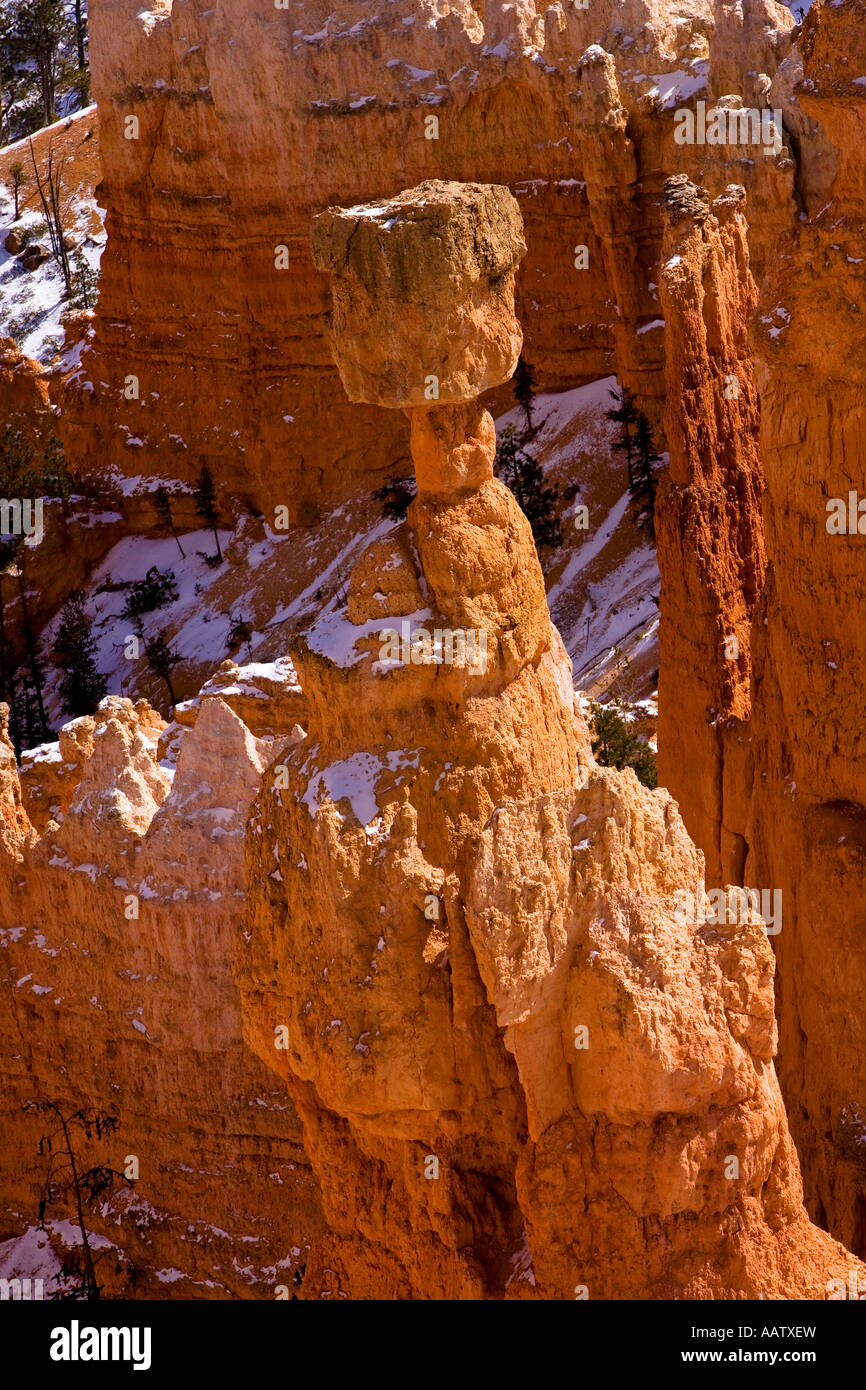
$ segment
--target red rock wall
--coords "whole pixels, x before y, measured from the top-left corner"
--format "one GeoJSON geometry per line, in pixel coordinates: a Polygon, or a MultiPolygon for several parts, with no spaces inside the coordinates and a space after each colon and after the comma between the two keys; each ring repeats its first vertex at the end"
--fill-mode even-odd
{"type": "MultiPolygon", "coordinates": [[[[750,0],[741,26],[707,0],[682,19],[662,0],[634,7],[597,2],[589,9],[486,4],[483,25],[470,5],[391,4],[381,17],[363,3],[296,5],[274,12],[256,2],[161,4],[143,12],[136,0],[92,6],[93,90],[99,102],[107,234],[94,339],[75,384],[64,398],[64,435],[71,455],[89,466],[190,478],[205,455],[225,489],[267,507],[286,502],[301,519],[364,472],[409,466],[405,423],[371,406],[349,415],[324,339],[327,291],[309,256],[309,219],[324,206],[387,196],[429,177],[508,183],[520,200],[529,248],[518,286],[518,308],[540,385],[553,389],[606,375],[614,361],[657,419],[662,412],[662,333],[636,331],[659,316],[652,283],[662,231],[660,191],[664,173],[700,167],[701,152],[674,146],[672,111],[660,113],[645,74],[675,71],[696,56],[748,103],[756,62],[772,73],[789,47],[790,13],[772,0],[750,0]],[[619,75],[596,85],[597,60],[580,61],[599,42],[614,54],[619,75]],[[620,154],[601,164],[599,129],[617,125],[620,154]],[[122,398],[127,375],[139,377],[140,401],[122,398]],[[589,247],[589,270],[574,269],[574,247],[589,247]],[[288,247],[289,269],[274,269],[275,246],[288,247]],[[139,121],[138,140],[124,139],[128,116],[139,121]],[[439,139],[424,138],[429,115],[439,121],[439,139]]],[[[791,199],[791,175],[771,160],[745,167],[738,158],[739,175],[771,210],[791,199]]]]}
{"type": "Polygon", "coordinates": [[[743,189],[733,187],[710,205],[692,183],[680,178],[667,186],[669,224],[662,250],[661,301],[667,324],[667,438],[671,462],[659,489],[657,535],[661,588],[659,716],[659,780],[675,792],[688,826],[706,855],[707,886],[742,883],[747,849],[743,834],[743,787],[735,774],[749,754],[747,722],[750,713],[751,623],[765,574],[762,511],[763,474],[758,449],[758,401],[747,328],[758,295],[749,268],[747,205],[743,189]]]}
{"type": "MultiPolygon", "coordinates": [[[[803,1168],[809,1213],[858,1253],[866,1249],[862,1002],[865,966],[859,900],[864,844],[862,731],[857,690],[864,654],[857,604],[865,575],[860,535],[828,534],[828,499],[862,494],[864,291],[866,192],[860,149],[866,124],[866,99],[855,77],[866,70],[866,5],[856,0],[830,5],[817,0],[781,82],[795,135],[797,190],[805,211],[790,227],[778,227],[772,256],[762,269],[748,347],[743,334],[754,301],[739,214],[716,230],[711,217],[668,235],[665,249],[682,259],[662,272],[668,332],[668,433],[672,465],[660,499],[659,559],[662,572],[660,776],[680,800],[686,823],[707,855],[707,875],[782,893],[782,925],[776,938],[781,1082],[803,1168]],[[721,380],[731,371],[740,378],[739,402],[725,403],[721,380]],[[739,662],[721,660],[725,635],[739,635],[739,662]],[[760,401],[757,448],[755,387],[760,401]]],[[[764,216],[748,199],[744,208],[750,246],[764,216]]]]}
{"type": "Polygon", "coordinates": [[[793,1130],[800,1149],[811,1213],[854,1250],[866,1251],[866,1180],[864,1114],[866,1035],[863,1010],[866,969],[861,898],[866,849],[863,724],[859,694],[866,649],[860,606],[866,572],[863,535],[827,534],[827,499],[866,495],[863,466],[866,413],[864,405],[864,268],[866,264],[866,183],[861,152],[866,123],[866,91],[851,79],[866,72],[866,5],[860,0],[813,6],[801,40],[805,78],[799,100],[841,155],[829,202],[780,241],[755,319],[755,348],[761,397],[761,450],[766,480],[767,589],[756,627],[753,744],[756,769],[749,855],[750,880],[777,886],[784,894],[784,926],[777,940],[781,1034],[780,1072],[793,1130]]]}

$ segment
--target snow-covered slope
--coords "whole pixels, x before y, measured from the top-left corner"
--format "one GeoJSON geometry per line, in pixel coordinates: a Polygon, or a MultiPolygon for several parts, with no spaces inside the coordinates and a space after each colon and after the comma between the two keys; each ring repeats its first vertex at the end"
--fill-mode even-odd
{"type": "MultiPolygon", "coordinates": [[[[22,353],[47,365],[63,345],[64,333],[60,317],[71,307],[65,298],[62,273],[53,256],[31,272],[4,248],[4,242],[11,229],[23,233],[29,243],[51,248],[32,165],[29,139],[0,149],[0,336],[13,338],[22,353]],[[25,181],[20,193],[21,215],[15,222],[14,204],[9,171],[13,161],[23,164],[25,181]]],[[[105,237],[102,211],[95,202],[94,187],[98,171],[96,151],[96,108],[92,105],[65,121],[35,134],[33,144],[40,175],[44,171],[49,145],[54,149],[55,157],[64,159],[61,205],[65,231],[93,272],[98,272],[105,237]]]]}
{"type": "MultiPolygon", "coordinates": [[[[244,514],[234,532],[220,531],[225,563],[211,568],[201,556],[214,554],[213,534],[205,530],[181,535],[184,557],[174,539],[137,534],[120,538],[91,575],[86,591],[100,670],[108,677],[110,693],[149,697],[167,711],[166,690],[141,657],[129,659],[126,644],[136,628],[122,613],[132,582],[143,579],[152,566],[174,574],[179,597],[141,618],[147,639],[164,630],[180,662],[172,678],[180,699],[189,699],[229,654],[240,662],[270,662],[285,654],[291,634],[327,623],[328,614],[343,605],[349,574],[364,548],[398,524],[385,518],[376,499],[366,493],[326,514],[316,526],[278,534],[261,519],[244,514]],[[251,626],[249,639],[229,646],[231,624],[241,618],[251,626]]],[[[559,491],[563,544],[544,555],[551,612],[573,659],[575,686],[594,698],[607,691],[632,701],[650,696],[657,664],[658,578],[654,550],[634,524],[623,458],[613,447],[616,427],[606,419],[614,377],[563,393],[536,398],[532,430],[524,444],[544,468],[546,482],[559,491]],[[579,529],[584,505],[588,527],[579,529]]],[[[58,694],[58,676],[52,653],[60,615],[56,614],[41,634],[41,654],[47,677],[46,707],[55,728],[68,717],[58,694]]],[[[523,423],[516,408],[501,416],[496,427],[523,423]]],[[[145,458],[136,492],[149,492],[145,458]]]]}
{"type": "MultiPolygon", "coordinates": [[[[606,418],[617,379],[608,377],[561,394],[538,396],[533,407],[533,434],[525,446],[544,468],[546,481],[557,486],[561,494],[572,483],[580,489],[561,511],[563,543],[555,553],[544,557],[550,611],[573,660],[575,687],[595,697],[610,689],[623,699],[638,700],[652,694],[658,663],[657,643],[659,578],[654,548],[635,525],[622,455],[613,448],[618,427],[606,418]],[[583,506],[588,510],[588,527],[581,528],[583,506]]],[[[510,423],[521,428],[522,412],[514,408],[497,421],[498,432],[510,423]]]]}

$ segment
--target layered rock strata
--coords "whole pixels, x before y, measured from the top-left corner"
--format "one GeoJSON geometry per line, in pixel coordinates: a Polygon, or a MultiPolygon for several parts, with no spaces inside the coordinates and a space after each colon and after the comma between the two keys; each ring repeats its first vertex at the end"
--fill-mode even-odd
{"type": "MultiPolygon", "coordinates": [[[[332,201],[356,205],[430,178],[507,182],[521,202],[528,249],[517,290],[538,385],[555,390],[608,375],[614,364],[657,420],[663,399],[663,333],[655,274],[663,228],[662,188],[665,176],[682,170],[701,180],[708,150],[675,142],[675,111],[701,101],[763,106],[762,87],[790,57],[793,15],[774,0],[595,1],[589,6],[491,0],[484,5],[398,0],[378,12],[362,0],[294,3],[276,10],[252,0],[210,5],[116,1],[91,16],[92,83],[99,105],[107,232],[94,331],[75,370],[57,390],[69,456],[128,478],[143,472],[190,481],[205,456],[226,493],[269,510],[284,503],[301,522],[375,470],[409,470],[408,443],[401,418],[365,402],[350,408],[331,364],[325,333],[328,279],[313,264],[306,232],[312,212],[332,201]],[[321,459],[321,420],[328,420],[328,460],[321,459]]],[[[767,257],[776,231],[797,219],[795,164],[786,148],[775,154],[736,146],[712,151],[729,169],[722,181],[746,184],[755,214],[754,254],[767,257]]],[[[802,145],[810,148],[788,72],[779,79],[780,99],[802,145]]]]}
{"type": "Polygon", "coordinates": [[[761,395],[761,452],[766,478],[767,589],[756,627],[752,738],[756,772],[748,832],[750,881],[771,885],[784,895],[784,927],[777,940],[780,1005],[780,1075],[803,1166],[811,1215],[862,1256],[866,1251],[866,1027],[862,1006],[866,977],[861,898],[866,849],[866,794],[863,776],[864,737],[859,695],[866,645],[860,611],[866,573],[864,444],[866,189],[861,151],[866,109],[866,4],[861,0],[815,6],[806,19],[800,43],[804,75],[796,93],[807,118],[817,123],[839,157],[827,200],[780,242],[754,321],[757,379],[761,395]]]}

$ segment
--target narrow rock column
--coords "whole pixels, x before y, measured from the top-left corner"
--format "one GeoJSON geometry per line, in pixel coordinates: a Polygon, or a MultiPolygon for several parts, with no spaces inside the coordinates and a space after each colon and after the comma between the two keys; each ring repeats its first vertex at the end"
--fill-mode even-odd
{"type": "Polygon", "coordinates": [[[310,709],[306,737],[266,779],[247,834],[249,910],[237,966],[248,1042],[283,1077],[305,1125],[305,1144],[317,1174],[332,1241],[326,1259],[351,1296],[501,1298],[525,1236],[515,1183],[526,1118],[523,1092],[478,969],[465,918],[464,889],[475,843],[497,805],[573,788],[580,758],[589,761],[587,733],[575,715],[570,661],[552,624],[531,529],[511,492],[493,476],[495,425],[477,397],[511,375],[523,340],[514,313],[514,272],[524,248],[518,208],[507,188],[428,182],[383,204],[326,211],[314,222],[314,253],[333,281],[333,353],[350,397],[407,412],[419,490],[405,522],[382,519],[350,576],[345,604],[321,615],[293,645],[292,656],[310,709]]]}
{"type": "Polygon", "coordinates": [[[647,215],[646,192],[642,185],[635,143],[628,133],[629,114],[620,91],[615,58],[598,44],[589,45],[576,64],[578,92],[574,107],[575,134],[580,145],[592,227],[602,247],[608,280],[617,311],[612,327],[617,368],[622,383],[637,394],[654,424],[660,422],[664,401],[662,338],[657,311],[650,289],[657,250],[658,229],[647,215]],[[655,321],[657,331],[645,331],[655,321]]]}
{"type": "Polygon", "coordinates": [[[761,507],[764,479],[758,448],[758,401],[747,328],[758,294],[749,267],[744,189],[733,184],[710,205],[703,190],[681,175],[669,178],[664,189],[667,216],[660,276],[661,307],[667,324],[667,403],[665,427],[671,462],[658,491],[656,528],[661,586],[659,736],[659,776],[678,801],[689,832],[706,856],[708,886],[743,884],[748,846],[748,807],[752,780],[750,730],[751,627],[764,580],[765,554],[761,507]]]}
{"type": "Polygon", "coordinates": [[[525,251],[519,207],[506,187],[429,181],[386,202],[324,212],[314,221],[313,246],[318,266],[332,275],[334,355],[350,399],[405,410],[411,421],[411,449],[419,492],[409,516],[430,598],[451,627],[485,632],[488,678],[511,682],[527,660],[537,660],[552,642],[541,568],[523,517],[510,492],[494,482],[495,430],[492,418],[477,397],[511,377],[523,342],[514,310],[515,270],[525,251]]]}
{"type": "Polygon", "coordinates": [[[767,586],[753,631],[755,678],[752,724],[755,767],[750,855],[751,882],[777,890],[784,907],[782,930],[776,938],[780,1003],[780,1077],[803,1167],[809,1210],[862,1258],[866,1253],[866,961],[863,885],[866,878],[866,741],[862,694],[866,649],[863,601],[866,585],[866,325],[863,302],[866,261],[866,166],[863,159],[866,89],[858,77],[866,72],[866,0],[812,6],[803,25],[800,103],[837,153],[834,180],[809,218],[777,240],[773,265],[764,282],[753,331],[761,410],[760,448],[766,474],[767,586]]]}

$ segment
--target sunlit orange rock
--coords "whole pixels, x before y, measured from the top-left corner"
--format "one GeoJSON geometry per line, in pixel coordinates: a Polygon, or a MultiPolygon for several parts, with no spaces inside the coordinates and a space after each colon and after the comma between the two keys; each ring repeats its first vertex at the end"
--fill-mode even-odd
{"type": "MultiPolygon", "coordinates": [[[[382,645],[389,616],[340,609],[319,620],[293,650],[299,681],[311,700],[308,736],[267,773],[247,830],[248,908],[236,963],[246,1038],[284,1082],[301,1117],[343,1292],[352,1297],[482,1298],[781,1297],[826,1297],[827,1280],[857,1266],[849,1254],[809,1223],[802,1206],[797,1164],[774,1071],[773,955],[759,917],[729,930],[701,929],[677,915],[678,894],[703,882],[704,866],[668,793],[647,791],[633,776],[595,768],[561,644],[547,616],[540,568],[526,520],[495,479],[468,486],[442,441],[464,439],[459,405],[425,406],[419,486],[398,551],[377,543],[364,568],[364,587],[379,564],[386,610],[388,570],[414,564],[426,607],[414,615],[416,630],[478,624],[496,661],[483,672],[382,645]],[[432,434],[444,467],[430,469],[432,434]]],[[[353,323],[352,300],[369,305],[369,318],[334,349],[342,371],[354,383],[379,304],[372,287],[341,281],[343,326],[353,323]]],[[[421,194],[416,190],[376,209],[382,226],[421,194]]],[[[400,279],[378,265],[375,280],[396,296],[400,279]]],[[[437,330],[444,340],[452,330],[446,304],[437,330]]],[[[429,344],[460,361],[460,344],[429,344]]],[[[394,611],[406,611],[400,581],[394,611]]]]}

